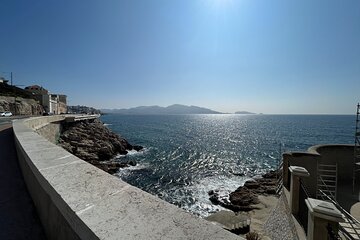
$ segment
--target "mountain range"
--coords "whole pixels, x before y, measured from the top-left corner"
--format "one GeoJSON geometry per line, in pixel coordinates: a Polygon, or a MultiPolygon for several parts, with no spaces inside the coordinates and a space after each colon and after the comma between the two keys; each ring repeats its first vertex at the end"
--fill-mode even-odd
{"type": "Polygon", "coordinates": [[[143,115],[150,114],[158,114],[162,115],[169,114],[223,114],[220,112],[214,111],[210,109],[196,106],[189,106],[177,104],[176,104],[165,107],[155,106],[142,106],[126,109],[101,109],[102,114],[103,113],[108,113],[129,114],[145,114],[143,115]]]}
{"type": "Polygon", "coordinates": [[[239,111],[235,112],[235,114],[256,114],[256,113],[245,111],[239,111]]]}

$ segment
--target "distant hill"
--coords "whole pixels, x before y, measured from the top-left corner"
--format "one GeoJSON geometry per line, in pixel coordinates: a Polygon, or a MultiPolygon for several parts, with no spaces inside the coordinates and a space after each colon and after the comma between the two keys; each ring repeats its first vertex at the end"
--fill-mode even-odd
{"type": "Polygon", "coordinates": [[[257,114],[255,113],[254,113],[246,111],[238,111],[234,113],[237,114],[257,114]]]}
{"type": "Polygon", "coordinates": [[[78,105],[76,106],[67,106],[67,111],[68,113],[85,114],[101,114],[101,111],[92,107],[82,106],[78,105]]]}
{"type": "Polygon", "coordinates": [[[177,104],[175,104],[167,107],[153,106],[141,106],[133,108],[125,109],[101,109],[101,112],[106,113],[111,113],[128,114],[128,115],[132,114],[136,115],[137,114],[157,114],[161,115],[172,114],[221,114],[221,112],[214,111],[210,109],[205,108],[196,106],[189,106],[177,104]]]}

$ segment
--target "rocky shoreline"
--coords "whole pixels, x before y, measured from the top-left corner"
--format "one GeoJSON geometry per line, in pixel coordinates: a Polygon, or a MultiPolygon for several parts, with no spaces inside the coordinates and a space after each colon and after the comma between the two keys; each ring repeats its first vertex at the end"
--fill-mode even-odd
{"type": "Polygon", "coordinates": [[[277,180],[279,172],[275,171],[271,171],[259,177],[249,180],[245,182],[245,184],[229,194],[229,196],[222,196],[219,194],[219,190],[212,190],[208,192],[210,201],[214,204],[219,205],[235,212],[246,211],[250,211],[257,208],[256,204],[260,203],[259,202],[259,195],[276,195],[277,180]]]}
{"type": "Polygon", "coordinates": [[[113,132],[97,119],[79,122],[66,123],[62,126],[62,130],[58,142],[59,145],[69,152],[78,157],[111,174],[113,174],[117,172],[119,168],[137,165],[135,161],[119,162],[111,160],[119,154],[126,155],[130,150],[142,151],[144,147],[136,145],[131,145],[127,140],[113,132]]]}

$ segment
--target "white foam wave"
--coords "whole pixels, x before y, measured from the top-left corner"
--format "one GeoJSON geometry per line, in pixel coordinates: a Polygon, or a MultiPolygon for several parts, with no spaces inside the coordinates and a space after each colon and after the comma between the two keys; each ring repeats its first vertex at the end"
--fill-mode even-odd
{"type": "Polygon", "coordinates": [[[136,171],[149,168],[149,165],[147,164],[138,164],[134,166],[124,167],[126,168],[120,168],[119,170],[115,175],[121,178],[122,177],[124,177],[130,174],[132,174],[133,171],[136,171]]]}
{"type": "MultiPolygon", "coordinates": [[[[212,204],[209,198],[208,192],[211,190],[218,190],[218,194],[223,198],[228,198],[230,193],[235,190],[239,187],[243,185],[249,178],[241,176],[228,177],[224,176],[212,176],[203,179],[188,186],[184,187],[184,192],[191,192],[192,202],[191,204],[183,205],[183,208],[188,211],[204,217],[208,216],[210,214],[218,211],[224,209],[223,207],[216,205],[212,204]]],[[[176,201],[183,202],[184,198],[189,196],[177,196],[176,201]]]]}
{"type": "Polygon", "coordinates": [[[128,153],[126,155],[122,154],[120,154],[116,155],[114,159],[122,158],[128,156],[135,156],[144,154],[148,152],[149,152],[150,148],[143,148],[143,149],[139,151],[133,150],[128,151],[128,153]]]}

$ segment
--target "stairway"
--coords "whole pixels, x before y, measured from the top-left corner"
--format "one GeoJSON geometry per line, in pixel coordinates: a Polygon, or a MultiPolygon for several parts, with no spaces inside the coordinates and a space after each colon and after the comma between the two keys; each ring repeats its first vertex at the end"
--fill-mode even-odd
{"type": "Polygon", "coordinates": [[[356,222],[350,218],[347,218],[345,215],[345,222],[339,222],[340,232],[341,233],[349,238],[348,239],[360,240],[360,226],[358,222],[356,222]]]}

